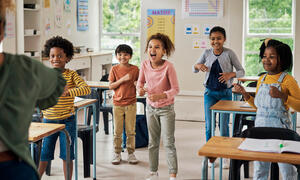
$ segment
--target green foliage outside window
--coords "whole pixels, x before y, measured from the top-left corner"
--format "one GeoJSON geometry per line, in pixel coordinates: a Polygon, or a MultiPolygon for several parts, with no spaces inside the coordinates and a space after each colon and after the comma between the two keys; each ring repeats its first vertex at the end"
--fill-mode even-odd
{"type": "Polygon", "coordinates": [[[245,63],[244,63],[246,71],[246,76],[253,76],[257,75],[264,70],[260,62],[259,53],[259,48],[262,43],[262,39],[268,38],[272,38],[283,42],[288,44],[293,51],[292,24],[292,0],[248,0],[249,4],[248,15],[248,27],[246,35],[245,44],[245,63]]]}
{"type": "Polygon", "coordinates": [[[113,50],[120,44],[126,44],[130,45],[133,49],[133,56],[130,63],[140,66],[140,40],[139,36],[140,32],[140,0],[102,0],[102,27],[103,28],[102,32],[103,34],[101,40],[101,49],[113,50]]]}

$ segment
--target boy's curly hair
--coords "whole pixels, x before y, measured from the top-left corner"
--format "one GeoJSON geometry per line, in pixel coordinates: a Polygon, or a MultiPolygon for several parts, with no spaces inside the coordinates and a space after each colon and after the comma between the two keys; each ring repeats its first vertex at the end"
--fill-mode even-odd
{"type": "Polygon", "coordinates": [[[274,39],[270,39],[269,38],[262,40],[264,41],[261,46],[260,49],[260,55],[259,53],[260,59],[260,63],[264,55],[265,49],[271,47],[275,49],[280,60],[280,65],[281,71],[291,71],[293,66],[293,57],[291,49],[288,45],[280,41],[274,39]]]}
{"type": "Polygon", "coordinates": [[[63,38],[60,36],[55,36],[46,41],[46,42],[44,46],[44,56],[49,57],[50,51],[51,48],[56,47],[63,49],[64,52],[69,59],[73,59],[72,58],[74,54],[73,44],[69,41],[68,40],[63,38]]]}
{"type": "Polygon", "coordinates": [[[166,54],[168,58],[175,50],[174,44],[173,43],[167,35],[161,33],[157,33],[153,35],[148,38],[146,47],[145,52],[146,53],[148,49],[149,43],[150,41],[154,39],[158,40],[162,43],[163,47],[166,51],[166,54]]]}

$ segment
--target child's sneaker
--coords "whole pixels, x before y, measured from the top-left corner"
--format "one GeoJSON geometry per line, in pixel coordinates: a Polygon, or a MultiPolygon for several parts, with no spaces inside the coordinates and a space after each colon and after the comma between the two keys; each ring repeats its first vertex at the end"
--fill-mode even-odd
{"type": "Polygon", "coordinates": [[[146,176],[146,180],[158,180],[158,172],[149,172],[151,173],[146,176]]]}
{"type": "Polygon", "coordinates": [[[116,153],[115,152],[114,157],[111,163],[115,165],[116,165],[120,164],[121,160],[121,154],[116,153]]]}
{"type": "Polygon", "coordinates": [[[128,154],[128,162],[131,164],[137,164],[138,162],[138,161],[134,154],[132,153],[130,154],[128,154]]]}

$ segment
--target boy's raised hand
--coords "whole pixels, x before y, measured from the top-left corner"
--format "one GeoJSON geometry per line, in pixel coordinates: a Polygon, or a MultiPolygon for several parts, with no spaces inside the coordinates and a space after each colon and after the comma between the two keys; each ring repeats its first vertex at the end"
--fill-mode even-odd
{"type": "Polygon", "coordinates": [[[197,64],[194,66],[195,68],[196,69],[203,72],[207,72],[208,71],[208,67],[203,64],[197,64]]]}
{"type": "Polygon", "coordinates": [[[286,101],[288,97],[288,96],[280,91],[279,90],[277,87],[271,86],[270,85],[270,89],[269,93],[271,97],[276,98],[281,98],[285,103],[286,101]]]}

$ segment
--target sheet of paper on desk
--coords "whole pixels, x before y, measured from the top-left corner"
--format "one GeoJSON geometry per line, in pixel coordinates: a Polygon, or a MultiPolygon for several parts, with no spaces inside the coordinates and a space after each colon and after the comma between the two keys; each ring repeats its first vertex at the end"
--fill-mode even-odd
{"type": "Polygon", "coordinates": [[[86,100],[84,98],[76,97],[75,96],[74,103],[84,100],[86,100]]]}
{"type": "Polygon", "coordinates": [[[298,141],[285,140],[273,139],[262,139],[246,138],[240,145],[237,149],[250,151],[267,152],[273,152],[278,153],[287,152],[296,153],[300,153],[300,142],[298,141]]]}
{"type": "Polygon", "coordinates": [[[280,153],[280,145],[282,141],[283,140],[273,139],[262,139],[246,138],[240,145],[237,149],[250,151],[267,152],[273,152],[280,153]]]}

